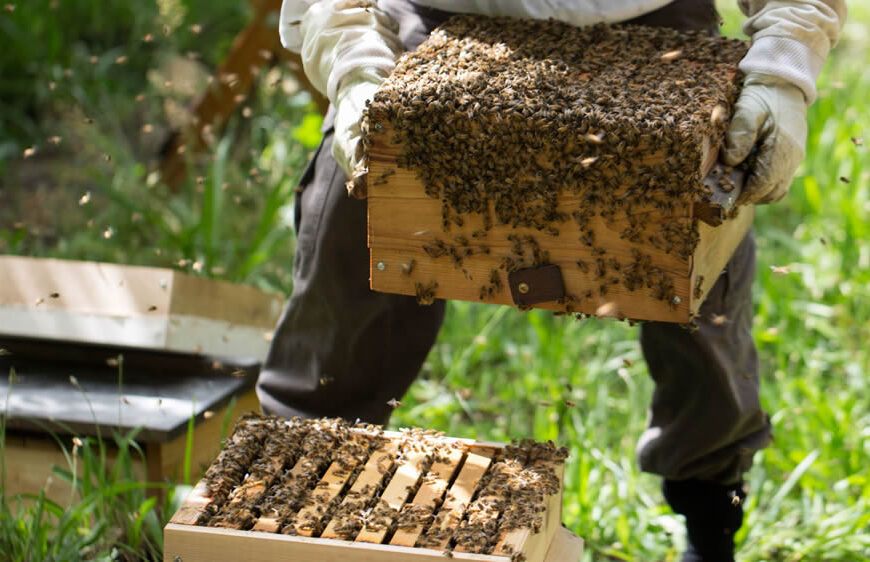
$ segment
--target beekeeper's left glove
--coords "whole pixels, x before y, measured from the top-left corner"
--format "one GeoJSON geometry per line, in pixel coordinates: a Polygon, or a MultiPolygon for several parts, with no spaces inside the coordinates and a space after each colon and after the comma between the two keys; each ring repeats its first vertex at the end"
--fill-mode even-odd
{"type": "Polygon", "coordinates": [[[734,115],[726,135],[723,155],[726,164],[736,166],[745,160],[756,145],[758,150],[749,176],[740,198],[742,202],[762,204],[778,201],[786,195],[795,172],[804,158],[807,133],[806,111],[807,105],[804,94],[799,88],[779,78],[755,74],[751,74],[746,78],[744,88],[737,102],[734,115]]]}
{"type": "Polygon", "coordinates": [[[830,49],[836,44],[847,15],[846,0],[738,0],[738,5],[748,18],[744,25],[744,32],[752,38],[752,45],[739,67],[746,75],[745,86],[737,102],[733,118],[726,136],[723,156],[728,165],[740,164],[757,146],[757,156],[753,159],[749,177],[739,202],[768,203],[782,199],[787,192],[794,174],[804,157],[807,132],[806,111],[817,96],[815,84],[830,49]]]}

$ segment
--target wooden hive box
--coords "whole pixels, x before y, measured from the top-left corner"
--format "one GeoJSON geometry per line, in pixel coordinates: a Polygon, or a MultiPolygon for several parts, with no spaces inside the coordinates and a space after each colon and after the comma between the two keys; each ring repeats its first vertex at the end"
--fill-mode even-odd
{"type": "Polygon", "coordinates": [[[660,28],[603,26],[581,29],[558,23],[457,15],[437,30],[415,52],[404,55],[369,107],[364,125],[369,162],[365,194],[348,186],[355,195],[368,197],[372,290],[417,296],[422,304],[441,298],[545,308],[556,311],[688,324],[753,221],[753,208],[732,209],[739,193],[740,172],[715,168],[718,152],[739,88],[737,65],[747,49],[743,42],[660,28]]]}
{"type": "Polygon", "coordinates": [[[169,269],[0,255],[0,335],[129,347],[146,350],[209,354],[224,357],[264,359],[269,345],[269,335],[277,323],[283,304],[283,297],[253,288],[191,275],[169,269]]]}
{"type": "Polygon", "coordinates": [[[562,481],[565,453],[543,443],[514,447],[444,437],[417,430],[385,433],[375,426],[352,426],[337,420],[309,420],[250,417],[239,424],[218,458],[165,528],[164,560],[219,562],[223,560],[358,562],[456,559],[486,561],[570,562],[580,560],[583,542],[561,526],[562,481]]]}

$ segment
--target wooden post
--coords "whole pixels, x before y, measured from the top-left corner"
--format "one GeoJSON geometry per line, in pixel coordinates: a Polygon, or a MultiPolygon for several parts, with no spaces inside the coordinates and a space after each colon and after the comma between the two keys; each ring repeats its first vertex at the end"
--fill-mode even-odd
{"type": "Polygon", "coordinates": [[[264,65],[277,55],[290,66],[303,89],[309,92],[321,111],[325,113],[329,103],[312,85],[305,75],[299,55],[286,51],[280,44],[278,32],[267,23],[271,15],[280,11],[281,0],[251,0],[254,10],[253,19],[236,37],[225,59],[220,65],[208,90],[192,104],[193,123],[191,129],[175,131],[163,147],[160,168],[162,180],[174,190],[178,189],[185,176],[188,155],[203,149],[207,144],[203,134],[206,127],[210,127],[216,132],[221,129],[234,110],[244,101],[256,76],[264,65]]]}

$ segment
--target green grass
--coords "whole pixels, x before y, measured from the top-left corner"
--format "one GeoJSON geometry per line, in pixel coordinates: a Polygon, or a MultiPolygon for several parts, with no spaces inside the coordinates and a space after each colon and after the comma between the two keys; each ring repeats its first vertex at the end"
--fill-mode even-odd
{"type": "MultiPolygon", "coordinates": [[[[786,200],[757,211],[759,270],[755,286],[755,335],[761,355],[763,404],[772,416],[776,441],[759,455],[748,479],[747,524],[737,536],[743,560],[870,561],[870,398],[866,391],[870,366],[870,167],[869,147],[854,145],[852,136],[870,141],[870,76],[863,69],[870,56],[870,7],[853,0],[847,28],[819,83],[820,100],[810,109],[808,155],[786,200]],[[790,274],[775,274],[771,267],[789,265],[790,274]]],[[[54,49],[55,57],[74,57],[37,70],[52,78],[67,64],[81,69],[60,94],[37,97],[38,117],[15,115],[24,122],[6,129],[0,163],[2,187],[26,189],[31,196],[5,199],[0,188],[0,251],[173,266],[288,291],[294,239],[288,226],[292,192],[308,152],[296,139],[316,135],[317,122],[304,95],[286,93],[270,84],[287,77],[276,70],[263,75],[257,95],[251,98],[252,118],[236,116],[180,194],[170,195],[141,163],[153,156],[154,147],[137,132],[143,122],[165,123],[164,101],[173,96],[141,78],[165,56],[209,44],[202,59],[211,63],[231,36],[230,27],[203,17],[203,2],[158,2],[184,7],[161,17],[178,21],[178,44],[126,45],[133,53],[125,70],[109,64],[99,70],[116,79],[109,85],[86,76],[92,70],[81,41],[56,29],[58,46],[71,41],[73,50],[54,49]],[[31,185],[21,150],[35,143],[51,157],[52,175],[31,185]],[[53,133],[77,140],[72,151],[65,142],[54,152],[42,140],[53,133]],[[184,30],[203,20],[212,42],[202,42],[184,30]],[[27,200],[65,211],[44,218],[27,200]],[[108,115],[85,129],[76,117],[84,114],[108,115]],[[144,108],[130,98],[143,88],[147,95],[144,108]],[[92,192],[88,204],[76,204],[86,191],[92,192]],[[259,181],[251,181],[250,168],[260,169],[259,181]],[[111,166],[101,157],[110,152],[111,166]]],[[[587,560],[675,560],[684,540],[681,520],[664,506],[656,478],[639,472],[634,459],[635,442],[643,429],[652,386],[636,340],[638,329],[607,321],[573,321],[543,313],[456,302],[449,305],[446,323],[420,377],[393,418],[392,426],[429,426],[456,435],[501,440],[530,436],[566,444],[572,453],[566,476],[564,522],[588,541],[587,560]]],[[[75,549],[90,531],[107,532],[85,523],[72,539],[55,519],[24,514],[17,518],[0,515],[0,536],[75,549]]],[[[153,4],[129,2],[140,17],[122,21],[143,36],[161,18],[153,4]]],[[[739,16],[730,0],[721,2],[728,34],[739,34],[739,16]]],[[[111,491],[80,501],[84,511],[98,509],[95,504],[120,502],[111,491]]],[[[124,44],[100,26],[100,48],[124,44]]],[[[143,508],[136,501],[117,504],[132,514],[143,508]]],[[[240,15],[228,5],[220,7],[231,22],[240,15]]],[[[38,65],[50,55],[40,54],[22,65],[38,65]]],[[[1,106],[0,113],[5,119],[19,106],[1,106]]],[[[111,9],[124,11],[125,2],[108,2],[111,9]]]]}

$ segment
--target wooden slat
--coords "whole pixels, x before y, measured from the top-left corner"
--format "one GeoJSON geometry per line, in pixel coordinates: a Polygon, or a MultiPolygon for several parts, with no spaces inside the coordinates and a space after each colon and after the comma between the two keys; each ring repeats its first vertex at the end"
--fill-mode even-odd
{"type": "Polygon", "coordinates": [[[435,521],[426,534],[426,546],[442,549],[447,547],[452,535],[452,531],[457,528],[464,515],[466,509],[472,498],[480,480],[491,464],[494,451],[488,448],[483,448],[468,453],[458,476],[450,488],[435,521]]]}
{"type": "MultiPolygon", "coordinates": [[[[310,433],[303,444],[303,451],[311,451],[307,454],[298,459],[293,467],[282,480],[274,485],[285,487],[291,483],[298,483],[303,487],[299,492],[305,492],[308,486],[314,486],[316,481],[308,481],[313,476],[312,471],[317,471],[318,481],[320,471],[325,467],[325,463],[331,463],[331,452],[340,445],[336,442],[339,435],[329,434],[315,424],[310,430],[310,433]]],[[[265,516],[261,515],[254,525],[253,530],[271,533],[277,533],[285,522],[281,514],[270,514],[265,516]]],[[[298,497],[293,500],[301,500],[304,498],[298,497]]]]}
{"type": "Polygon", "coordinates": [[[560,486],[558,493],[550,495],[545,499],[546,510],[543,514],[541,529],[537,532],[530,528],[515,529],[503,534],[497,541],[492,553],[497,555],[502,554],[509,556],[518,553],[522,553],[526,560],[542,560],[553,540],[554,536],[561,523],[562,481],[564,473],[564,464],[544,461],[535,462],[535,468],[543,470],[554,470],[559,478],[560,486]]]}
{"type": "MultiPolygon", "coordinates": [[[[373,513],[381,506],[386,506],[397,511],[401,509],[410,495],[412,490],[423,475],[423,468],[429,457],[429,452],[412,450],[403,452],[404,458],[398,462],[398,467],[378,501],[378,505],[373,508],[373,513]]],[[[386,515],[383,520],[375,527],[368,524],[360,531],[355,540],[359,542],[382,543],[394,519],[386,515]]]]}
{"type": "MultiPolygon", "coordinates": [[[[272,533],[277,533],[280,529],[281,525],[281,521],[279,517],[271,516],[263,516],[259,517],[252,530],[261,532],[272,533]]],[[[287,481],[291,481],[302,475],[307,469],[304,464],[305,459],[304,458],[298,461],[287,478],[287,481]]]]}
{"type": "Polygon", "coordinates": [[[714,227],[702,222],[699,226],[701,239],[692,262],[691,283],[693,290],[691,305],[692,312],[697,313],[710,290],[715,283],[734,252],[752,226],[754,218],[754,206],[748,205],[741,208],[737,217],[726,221],[720,226],[714,227]],[[694,294],[694,287],[700,288],[699,297],[694,294]]]}
{"type": "MultiPolygon", "coordinates": [[[[494,487],[492,480],[485,489],[481,491],[480,495],[468,508],[469,515],[462,525],[461,529],[470,528],[477,533],[483,533],[494,529],[502,508],[508,497],[508,489],[501,487],[494,487]]],[[[472,545],[466,542],[457,542],[454,552],[476,552],[489,546],[484,542],[472,545]]],[[[492,466],[492,478],[497,479],[499,475],[514,469],[501,461],[492,466]]],[[[458,533],[454,537],[458,537],[458,533]]]]}
{"type": "Polygon", "coordinates": [[[290,423],[289,435],[282,435],[276,432],[269,435],[259,457],[253,462],[260,468],[252,468],[243,481],[232,493],[228,501],[216,516],[217,523],[209,523],[214,526],[236,529],[240,529],[249,524],[254,515],[246,507],[260,501],[270,487],[280,478],[281,470],[285,465],[294,463],[293,451],[298,449],[299,444],[307,432],[307,425],[291,419],[290,423]],[[247,520],[237,517],[227,517],[228,514],[237,514],[241,511],[245,513],[247,520]]]}
{"type": "Polygon", "coordinates": [[[548,550],[545,562],[579,562],[582,557],[584,544],[583,540],[567,529],[560,525],[548,550]]]}
{"type": "MultiPolygon", "coordinates": [[[[293,524],[295,533],[304,536],[312,536],[318,531],[323,519],[327,516],[322,511],[332,504],[347,484],[357,466],[356,462],[351,462],[348,466],[344,466],[338,461],[334,461],[316,487],[313,493],[313,501],[298,513],[293,524]]],[[[350,439],[360,446],[367,445],[372,438],[363,434],[353,434],[350,439]]]]}
{"type": "MultiPolygon", "coordinates": [[[[414,505],[433,510],[441,503],[445,492],[465,453],[464,448],[448,447],[442,460],[434,463],[425,477],[421,486],[411,503],[404,506],[414,505]]],[[[413,527],[397,529],[389,544],[413,547],[424,529],[422,523],[413,527]]]]}
{"type": "MultiPolygon", "coordinates": [[[[422,545],[413,548],[392,543],[387,545],[363,541],[329,540],[339,536],[335,531],[336,521],[331,521],[320,539],[275,533],[277,526],[265,530],[272,532],[248,531],[196,526],[198,516],[208,504],[207,491],[202,482],[165,530],[165,559],[171,561],[178,555],[186,562],[255,559],[259,562],[293,560],[317,560],[321,562],[405,562],[409,560],[445,560],[444,550],[471,500],[481,477],[491,465],[493,455],[500,447],[452,439],[450,459],[435,461],[414,499],[414,505],[430,505],[443,495],[446,484],[458,468],[459,472],[450,488],[439,513],[440,517],[423,537],[412,543],[422,545]],[[446,541],[435,542],[429,540],[440,522],[448,532],[446,541]],[[469,451],[461,465],[456,458],[465,450],[469,451]]],[[[577,562],[582,552],[582,541],[560,526],[561,493],[547,497],[547,510],[541,532],[521,538],[523,530],[516,530],[498,544],[522,545],[521,551],[529,562],[577,562]]],[[[373,499],[385,475],[389,475],[393,460],[399,448],[413,442],[394,437],[380,444],[368,459],[345,499],[364,491],[373,499]]],[[[420,450],[418,445],[416,451],[407,451],[403,465],[396,470],[383,493],[384,504],[399,510],[418,480],[431,450],[420,450]]],[[[333,499],[340,496],[340,481],[347,476],[335,473],[333,463],[321,481],[328,484],[317,488],[333,499]]],[[[466,552],[461,547],[450,553],[453,559],[506,562],[510,557],[494,550],[492,555],[466,552]]],[[[382,541],[387,531],[383,528],[371,540],[382,541]]],[[[319,497],[318,505],[328,503],[325,498],[319,497]]],[[[364,533],[372,533],[373,529],[364,529],[364,533]]]]}
{"type": "MultiPolygon", "coordinates": [[[[443,562],[447,560],[439,550],[406,547],[305,537],[174,524],[170,523],[164,528],[164,562],[173,562],[178,557],[185,562],[210,562],[248,560],[260,562],[285,562],[289,560],[327,562],[407,562],[411,560],[423,562],[443,562]]],[[[498,556],[456,553],[452,560],[488,562],[508,562],[507,558],[498,556]]]]}
{"type": "MultiPolygon", "coordinates": [[[[354,502],[367,501],[375,495],[392,468],[399,449],[397,442],[391,439],[383,443],[381,447],[374,451],[367,462],[343,501],[342,505],[346,506],[354,502]]],[[[327,525],[320,537],[335,539],[342,537],[337,530],[338,523],[334,518],[327,525]]]]}
{"type": "MultiPolygon", "coordinates": [[[[465,553],[455,553],[449,559],[439,550],[382,545],[315,539],[304,537],[182,525],[170,522],[164,530],[164,562],[173,562],[178,555],[185,562],[209,562],[245,560],[255,560],[259,562],[285,562],[289,560],[316,560],[320,562],[407,562],[411,560],[438,562],[453,560],[488,562],[508,562],[508,557],[465,553]]],[[[543,562],[579,562],[583,549],[583,540],[561,526],[557,531],[543,562]]]]}
{"type": "Polygon", "coordinates": [[[208,487],[205,481],[201,480],[187,497],[182,505],[171,518],[170,523],[186,525],[196,525],[200,518],[212,501],[208,487]]]}

